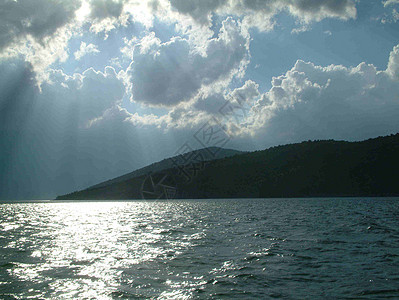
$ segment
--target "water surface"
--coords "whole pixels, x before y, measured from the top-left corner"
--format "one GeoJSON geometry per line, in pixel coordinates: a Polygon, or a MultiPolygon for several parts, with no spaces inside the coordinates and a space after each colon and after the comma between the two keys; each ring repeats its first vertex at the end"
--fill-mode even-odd
{"type": "Polygon", "coordinates": [[[359,199],[273,199],[241,200],[186,200],[162,201],[36,203],[0,204],[0,299],[69,299],[133,299],[138,298],[175,299],[294,298],[399,298],[399,199],[359,199]]]}

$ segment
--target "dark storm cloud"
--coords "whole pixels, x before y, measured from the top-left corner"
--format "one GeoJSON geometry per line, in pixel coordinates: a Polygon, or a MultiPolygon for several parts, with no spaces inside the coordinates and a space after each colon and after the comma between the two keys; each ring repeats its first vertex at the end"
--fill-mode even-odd
{"type": "Polygon", "coordinates": [[[21,0],[17,1],[11,0],[0,0],[0,52],[6,47],[22,38],[30,36],[41,43],[45,37],[50,36],[56,32],[58,28],[63,26],[74,18],[76,10],[80,7],[80,1],[76,0],[56,0],[52,1],[46,0],[21,0]]]}
{"type": "Polygon", "coordinates": [[[223,24],[219,36],[208,41],[204,46],[204,54],[196,52],[191,46],[188,40],[180,38],[175,38],[168,42],[162,43],[153,36],[152,41],[147,40],[134,48],[133,61],[127,71],[134,101],[152,105],[167,106],[175,105],[181,102],[190,100],[199,90],[204,85],[209,85],[225,78],[229,78],[239,68],[241,63],[248,57],[248,37],[242,32],[238,23],[229,18],[223,24]]]}
{"type": "Polygon", "coordinates": [[[185,15],[189,15],[198,22],[202,24],[209,23],[212,13],[221,14],[226,14],[243,15],[247,18],[254,18],[248,21],[253,25],[260,27],[269,26],[269,18],[283,10],[287,11],[297,18],[306,22],[323,19],[329,17],[345,19],[354,18],[356,15],[355,1],[351,0],[230,0],[207,1],[195,0],[169,0],[173,9],[185,15]],[[267,23],[265,25],[260,23],[267,23]]]}

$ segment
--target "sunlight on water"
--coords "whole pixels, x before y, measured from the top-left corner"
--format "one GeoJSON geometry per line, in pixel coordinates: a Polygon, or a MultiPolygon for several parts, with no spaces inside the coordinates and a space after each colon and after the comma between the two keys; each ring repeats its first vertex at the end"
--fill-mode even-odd
{"type": "Polygon", "coordinates": [[[1,204],[0,238],[1,248],[0,275],[0,298],[19,299],[34,298],[91,299],[144,298],[166,299],[217,298],[257,298],[267,296],[307,296],[299,292],[306,287],[319,296],[365,295],[384,292],[389,296],[398,295],[399,290],[391,287],[397,286],[399,278],[394,272],[398,266],[398,221],[394,213],[398,211],[397,201],[376,203],[361,201],[355,205],[350,201],[338,203],[308,200],[291,205],[289,201],[254,200],[229,201],[114,202],[1,204]],[[356,272],[363,274],[361,278],[356,276],[356,272]]]}
{"type": "MultiPolygon", "coordinates": [[[[10,242],[4,247],[15,251],[30,252],[31,260],[27,263],[17,263],[10,271],[10,275],[19,280],[33,283],[38,282],[45,282],[51,277],[56,279],[47,285],[51,292],[46,292],[38,290],[30,292],[35,296],[62,295],[66,297],[72,297],[105,299],[118,290],[119,282],[122,273],[132,265],[140,265],[140,268],[147,268],[145,262],[159,258],[172,259],[183,250],[193,245],[192,240],[198,239],[198,232],[192,235],[184,235],[178,240],[171,239],[165,241],[164,236],[172,230],[176,230],[184,224],[192,222],[188,217],[170,226],[169,220],[178,218],[183,214],[178,210],[179,205],[160,205],[169,211],[162,215],[153,211],[161,207],[152,203],[134,203],[120,202],[111,203],[22,204],[3,206],[2,216],[13,216],[2,222],[2,232],[14,230],[22,226],[23,230],[19,231],[17,236],[9,236],[10,242]]],[[[183,296],[179,290],[180,285],[168,280],[165,285],[170,291],[165,292],[160,296],[170,298],[183,296]]]]}

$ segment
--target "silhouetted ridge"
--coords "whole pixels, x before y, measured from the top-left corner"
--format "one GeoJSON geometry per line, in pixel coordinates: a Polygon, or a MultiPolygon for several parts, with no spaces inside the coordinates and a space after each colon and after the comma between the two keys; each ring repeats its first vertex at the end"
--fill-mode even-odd
{"type": "MultiPolygon", "coordinates": [[[[197,172],[189,179],[175,167],[160,169],[153,168],[152,179],[157,179],[167,178],[167,186],[173,197],[166,195],[161,197],[178,198],[200,198],[297,197],[365,196],[399,196],[399,134],[384,137],[380,137],[360,142],[350,142],[329,140],[317,141],[312,141],[273,147],[266,150],[236,155],[232,152],[224,157],[207,162],[204,167],[202,163],[195,164],[197,172]]],[[[118,178],[98,185],[86,190],[58,197],[57,199],[135,199],[142,198],[148,173],[143,172],[155,164],[126,175],[118,178]]],[[[162,194],[158,190],[156,195],[162,194]]],[[[167,162],[162,165],[167,167],[167,162]]]]}
{"type": "MultiPolygon", "coordinates": [[[[145,175],[151,174],[182,165],[182,160],[177,159],[177,155],[152,164],[121,176],[100,183],[90,187],[82,191],[95,190],[107,186],[132,179],[138,177],[145,175]]],[[[245,153],[237,150],[229,149],[225,149],[218,147],[209,147],[206,148],[195,150],[191,152],[185,153],[182,155],[190,155],[190,157],[194,157],[199,156],[202,160],[207,161],[223,158],[240,154],[245,153]]],[[[75,192],[74,194],[79,192],[75,192]]],[[[72,194],[68,194],[67,196],[72,194]]]]}

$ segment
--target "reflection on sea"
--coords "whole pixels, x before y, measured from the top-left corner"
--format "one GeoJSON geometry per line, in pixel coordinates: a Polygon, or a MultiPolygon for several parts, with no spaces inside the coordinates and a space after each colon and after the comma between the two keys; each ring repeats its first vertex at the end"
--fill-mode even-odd
{"type": "Polygon", "coordinates": [[[168,299],[213,298],[306,297],[305,289],[317,296],[370,296],[377,292],[387,296],[399,296],[399,277],[395,270],[399,269],[399,240],[398,201],[390,199],[376,201],[371,199],[240,200],[92,202],[1,204],[0,229],[0,298],[19,299],[33,298],[88,299],[149,298],[168,299]]]}

